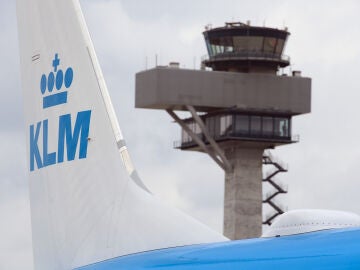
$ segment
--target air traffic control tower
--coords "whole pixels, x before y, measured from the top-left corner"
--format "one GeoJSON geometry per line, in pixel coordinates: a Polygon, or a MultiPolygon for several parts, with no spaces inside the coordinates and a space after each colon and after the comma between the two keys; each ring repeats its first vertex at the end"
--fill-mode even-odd
{"type": "Polygon", "coordinates": [[[181,141],[176,143],[175,148],[188,151],[200,151],[208,154],[225,172],[224,221],[224,235],[232,239],[259,237],[262,231],[262,205],[263,201],[262,186],[263,179],[262,168],[264,150],[295,142],[292,132],[292,117],[310,112],[311,102],[311,79],[302,77],[300,72],[294,72],[289,75],[279,75],[279,71],[290,64],[290,59],[283,54],[289,31],[265,27],[256,27],[241,23],[226,23],[224,27],[214,28],[207,28],[204,34],[208,55],[202,62],[202,70],[179,69],[178,65],[171,64],[167,67],[157,67],[136,74],[136,88],[135,107],[166,110],[169,114],[182,128],[181,141]],[[188,111],[192,117],[182,120],[174,111],[188,111]]]}

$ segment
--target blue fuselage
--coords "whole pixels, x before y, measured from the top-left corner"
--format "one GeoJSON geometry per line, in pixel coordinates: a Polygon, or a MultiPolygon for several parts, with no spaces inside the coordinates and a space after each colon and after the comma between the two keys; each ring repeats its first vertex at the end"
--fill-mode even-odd
{"type": "Polygon", "coordinates": [[[124,269],[128,270],[139,269],[160,269],[165,270],[169,269],[174,270],[182,269],[189,270],[212,270],[229,269],[250,270],[261,269],[292,270],[303,269],[307,270],[312,269],[347,269],[351,270],[360,269],[360,228],[353,228],[351,229],[334,229],[296,235],[270,238],[264,238],[234,241],[221,243],[205,244],[171,248],[145,252],[116,258],[79,268],[76,270],[117,270],[124,269]]]}

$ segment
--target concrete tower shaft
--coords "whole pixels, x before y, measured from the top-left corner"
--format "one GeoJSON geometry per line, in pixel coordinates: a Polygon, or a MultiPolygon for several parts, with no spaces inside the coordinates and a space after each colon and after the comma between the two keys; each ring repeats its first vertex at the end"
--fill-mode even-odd
{"type": "Polygon", "coordinates": [[[262,181],[258,180],[262,178],[262,162],[263,148],[242,148],[235,145],[228,145],[224,150],[226,157],[234,169],[225,173],[224,211],[224,235],[231,239],[239,239],[260,237],[262,230],[262,181]]]}

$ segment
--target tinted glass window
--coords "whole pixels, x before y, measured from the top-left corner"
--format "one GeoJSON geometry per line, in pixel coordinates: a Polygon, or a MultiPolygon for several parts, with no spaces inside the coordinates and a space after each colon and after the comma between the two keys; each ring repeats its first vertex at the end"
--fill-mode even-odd
{"type": "Polygon", "coordinates": [[[276,47],[276,54],[281,54],[283,50],[284,46],[284,40],[280,39],[278,39],[276,47]]]}
{"type": "Polygon", "coordinates": [[[206,44],[207,50],[209,55],[212,56],[213,54],[211,46],[208,39],[206,39],[206,44]]]}
{"type": "Polygon", "coordinates": [[[233,36],[233,41],[234,51],[236,52],[240,52],[247,51],[248,49],[248,39],[247,37],[235,36],[234,38],[233,36]]]}
{"type": "Polygon", "coordinates": [[[273,134],[273,118],[271,117],[263,117],[263,122],[262,120],[263,127],[262,129],[263,135],[268,136],[272,136],[273,134]]]}
{"type": "Polygon", "coordinates": [[[232,116],[221,116],[220,121],[220,135],[222,136],[229,135],[231,133],[232,129],[232,116]]]}
{"type": "Polygon", "coordinates": [[[274,124],[275,128],[275,136],[285,137],[289,137],[289,120],[286,118],[275,118],[274,124]]]}
{"type": "Polygon", "coordinates": [[[235,132],[238,133],[245,134],[249,133],[249,116],[245,115],[236,115],[235,118],[235,132]]]}
{"type": "Polygon", "coordinates": [[[275,53],[276,40],[275,38],[267,37],[264,40],[264,52],[275,53]]]}
{"type": "Polygon", "coordinates": [[[259,116],[251,116],[250,130],[251,134],[256,135],[260,135],[261,133],[261,117],[259,116]]]}
{"type": "Polygon", "coordinates": [[[257,52],[262,50],[263,42],[263,37],[247,37],[249,38],[248,45],[249,50],[256,51],[257,51],[257,52]]]}
{"type": "Polygon", "coordinates": [[[213,117],[208,117],[210,118],[206,118],[206,126],[211,136],[214,136],[215,134],[215,118],[213,117]]]}

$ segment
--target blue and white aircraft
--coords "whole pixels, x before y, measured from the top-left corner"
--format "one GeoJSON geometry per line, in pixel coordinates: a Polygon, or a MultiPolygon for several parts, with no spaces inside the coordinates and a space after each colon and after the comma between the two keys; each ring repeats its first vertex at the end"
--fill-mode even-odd
{"type": "Polygon", "coordinates": [[[328,211],[298,211],[290,212],[279,219],[263,238],[238,241],[231,241],[192,218],[166,204],[150,192],[138,176],[129,156],[81,10],[78,0],[17,0],[17,8],[27,146],[28,169],[30,186],[31,216],[35,270],[58,270],[181,269],[360,269],[360,217],[353,214],[328,211]]]}

